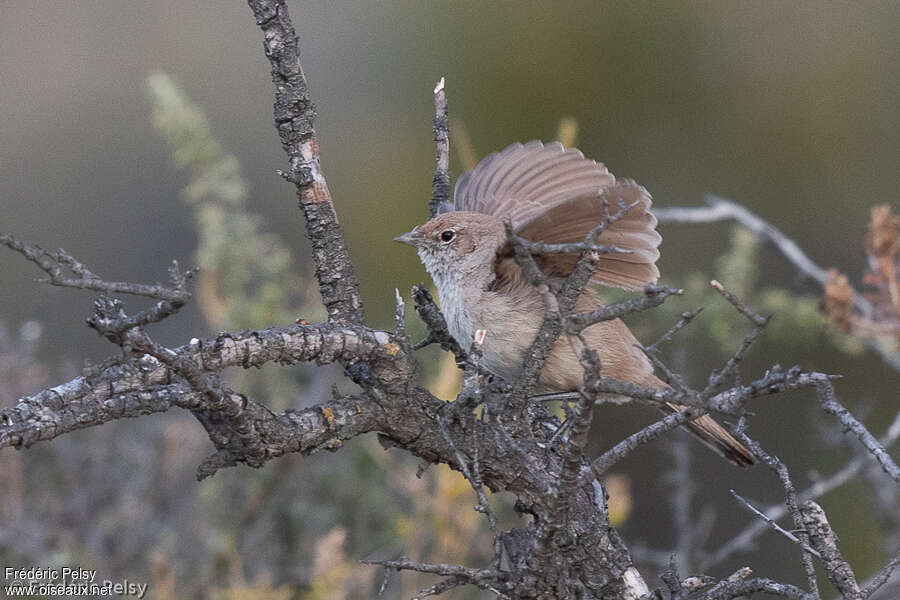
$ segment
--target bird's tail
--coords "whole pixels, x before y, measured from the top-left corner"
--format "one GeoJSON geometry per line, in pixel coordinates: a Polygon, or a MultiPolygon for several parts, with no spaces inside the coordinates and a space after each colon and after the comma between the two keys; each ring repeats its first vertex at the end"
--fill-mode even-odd
{"type": "MultiPolygon", "coordinates": [[[[718,422],[708,415],[704,415],[686,424],[685,427],[700,441],[736,466],[745,468],[755,465],[757,460],[753,453],[726,431],[718,422]]],[[[666,388],[670,387],[653,375],[647,383],[650,387],[666,388]]],[[[683,411],[687,407],[672,403],[667,403],[664,411],[673,413],[683,411]]]]}
{"type": "MultiPolygon", "coordinates": [[[[756,464],[756,458],[747,448],[728,433],[718,422],[708,415],[704,415],[686,424],[689,431],[702,442],[735,465],[741,467],[749,467],[756,464]]],[[[672,412],[680,412],[687,407],[671,403],[667,403],[667,409],[672,412]]]]}

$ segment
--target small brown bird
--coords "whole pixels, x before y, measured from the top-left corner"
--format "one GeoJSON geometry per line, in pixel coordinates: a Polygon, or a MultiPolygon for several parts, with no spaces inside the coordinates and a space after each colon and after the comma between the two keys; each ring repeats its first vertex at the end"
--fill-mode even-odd
{"type": "MultiPolygon", "coordinates": [[[[455,186],[453,208],[394,240],[414,246],[437,287],[440,303],[451,334],[464,349],[470,349],[476,330],[487,330],[483,345],[483,364],[487,370],[509,381],[515,380],[540,326],[546,306],[543,295],[527,279],[511,254],[503,222],[509,219],[515,232],[525,239],[550,243],[580,242],[609,212],[615,213],[619,206],[635,205],[596,238],[598,244],[613,245],[631,252],[601,255],[592,281],[629,290],[639,290],[658,279],[657,258],[661,237],[656,231],[649,192],[632,180],[616,179],[604,165],[589,159],[576,149],[565,149],[558,143],[531,142],[513,145],[482,160],[475,169],[460,176],[455,186]]],[[[627,326],[619,319],[595,324],[582,332],[587,344],[598,352],[603,374],[645,387],[667,388],[666,384],[653,375],[653,368],[627,326]]],[[[576,391],[583,381],[583,370],[571,343],[560,337],[547,359],[538,384],[541,392],[576,391]]],[[[708,415],[687,424],[691,431],[720,454],[741,467],[755,464],[754,456],[708,415]]],[[[534,257],[547,277],[563,279],[570,274],[578,258],[570,253],[534,257]]],[[[602,305],[595,291],[586,288],[576,304],[577,311],[590,311],[602,305]]],[[[685,408],[672,404],[668,407],[673,412],[685,408]]]]}

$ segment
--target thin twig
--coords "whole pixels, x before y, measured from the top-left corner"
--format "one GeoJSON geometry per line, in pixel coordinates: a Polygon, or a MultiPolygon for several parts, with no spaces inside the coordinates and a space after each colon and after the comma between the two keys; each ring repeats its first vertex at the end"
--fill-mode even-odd
{"type": "MultiPolygon", "coordinates": [[[[753,548],[755,538],[768,529],[766,524],[755,520],[748,524],[743,530],[730,540],[717,548],[716,552],[700,565],[701,570],[707,570],[718,565],[738,552],[747,551],[753,548]]],[[[800,502],[821,497],[848,482],[870,463],[866,456],[859,456],[850,461],[843,467],[830,476],[815,483],[797,495],[800,502]]],[[[886,434],[879,439],[880,443],[888,448],[900,438],[900,413],[897,413],[886,434]]],[[[781,503],[770,506],[763,511],[769,519],[778,520],[787,514],[787,507],[781,503]]]]}
{"type": "MultiPolygon", "coordinates": [[[[653,210],[660,223],[709,223],[725,220],[735,220],[759,236],[773,244],[790,263],[803,275],[817,282],[823,288],[828,280],[828,272],[810,259],[796,243],[778,229],[741,205],[721,197],[713,195],[705,195],[708,207],[658,207],[653,210]]],[[[857,309],[864,315],[871,316],[873,309],[866,299],[857,296],[853,299],[857,309]]]]}
{"type": "Polygon", "coordinates": [[[900,564],[900,554],[890,560],[887,564],[868,580],[861,591],[863,598],[868,598],[874,595],[883,585],[889,581],[894,571],[900,564]]]}
{"type": "Polygon", "coordinates": [[[589,478],[600,478],[613,466],[622,460],[641,445],[648,443],[657,439],[665,433],[697,418],[707,412],[702,409],[694,407],[690,407],[682,411],[670,414],[622,440],[591,463],[591,474],[583,479],[579,484],[586,484],[589,478]]]}
{"type": "Polygon", "coordinates": [[[467,583],[464,579],[457,577],[449,577],[431,586],[419,590],[410,600],[420,600],[427,597],[439,595],[454,588],[467,583]]]}
{"type": "Polygon", "coordinates": [[[567,319],[566,329],[568,333],[576,333],[596,323],[616,319],[631,313],[642,312],[661,305],[670,296],[683,294],[683,290],[667,286],[647,285],[644,289],[644,295],[601,307],[590,312],[572,314],[567,319]]]}
{"type": "Polygon", "coordinates": [[[764,513],[755,507],[747,500],[737,493],[735,490],[731,489],[730,491],[732,495],[752,513],[764,521],[771,528],[802,548],[818,558],[822,558],[818,551],[810,547],[808,543],[804,542],[798,538],[792,533],[784,529],[764,513]]]}
{"type": "Polygon", "coordinates": [[[484,492],[478,461],[477,452],[473,459],[473,470],[469,469],[465,460],[455,443],[441,416],[437,414],[436,419],[442,436],[455,455],[457,465],[460,471],[470,484],[477,496],[479,503],[475,510],[486,515],[493,538],[493,546],[495,561],[495,568],[499,568],[502,552],[496,516],[484,492]]]}
{"type": "Polygon", "coordinates": [[[792,600],[820,600],[818,594],[809,593],[798,587],[789,584],[781,583],[765,578],[755,578],[744,581],[726,582],[696,598],[696,600],[733,600],[747,597],[758,592],[762,592],[792,600]]]}
{"type": "Polygon", "coordinates": [[[411,290],[416,312],[425,324],[429,335],[423,340],[413,346],[413,351],[437,342],[444,350],[452,352],[456,357],[458,362],[465,361],[466,353],[450,333],[443,315],[426,287],[422,285],[415,285],[411,290]]]}
{"type": "MultiPolygon", "coordinates": [[[[800,508],[795,489],[786,466],[778,457],[768,454],[759,443],[751,439],[743,430],[743,419],[738,427],[732,431],[741,442],[758,458],[776,474],[781,482],[785,495],[785,503],[797,530],[797,536],[801,542],[801,548],[810,543],[809,536],[805,530],[804,518],[800,508]]],[[[817,580],[810,553],[804,549],[801,554],[801,560],[811,592],[818,597],[819,593],[817,580]]]]}
{"type": "Polygon", "coordinates": [[[888,474],[896,483],[900,484],[900,469],[879,441],[844,407],[837,400],[833,384],[828,379],[820,378],[816,386],[823,410],[837,418],[847,431],[851,432],[858,438],[860,442],[879,464],[884,472],[888,474]]]}
{"type": "Polygon", "coordinates": [[[672,487],[670,494],[670,500],[676,536],[674,559],[678,565],[680,572],[687,573],[691,571],[696,527],[693,518],[693,497],[695,489],[691,468],[690,444],[686,433],[682,431],[676,437],[673,454],[673,469],[666,474],[669,483],[672,487]]]}
{"type": "Polygon", "coordinates": [[[481,581],[492,578],[495,574],[493,570],[479,569],[441,563],[428,563],[413,561],[403,557],[395,560],[387,560],[365,559],[361,560],[362,564],[376,565],[397,570],[408,570],[445,576],[459,577],[464,579],[468,582],[481,581]]]}
{"type": "Polygon", "coordinates": [[[126,294],[158,299],[172,304],[176,310],[191,298],[191,294],[185,283],[195,274],[193,270],[181,272],[176,261],[170,269],[170,286],[140,284],[127,282],[104,281],[62,249],[54,253],[48,252],[39,246],[27,244],[10,235],[0,233],[0,243],[19,253],[42,269],[50,278],[42,281],[51,285],[96,291],[108,294],[126,294]],[[64,272],[65,268],[71,270],[77,277],[67,277],[64,272]]]}
{"type": "Polygon", "coordinates": [[[753,324],[753,328],[744,338],[740,346],[726,362],[723,367],[712,374],[705,389],[701,393],[701,397],[710,397],[720,391],[728,379],[736,374],[740,364],[750,347],[755,343],[770,320],[770,316],[760,314],[746,305],[732,293],[725,289],[720,282],[713,280],[709,284],[753,324]]]}
{"type": "Polygon", "coordinates": [[[703,307],[700,307],[693,311],[687,311],[682,313],[678,322],[674,325],[662,336],[655,342],[649,346],[645,347],[645,351],[651,353],[658,351],[659,347],[663,344],[668,342],[673,338],[675,334],[688,325],[703,311],[703,307]]]}

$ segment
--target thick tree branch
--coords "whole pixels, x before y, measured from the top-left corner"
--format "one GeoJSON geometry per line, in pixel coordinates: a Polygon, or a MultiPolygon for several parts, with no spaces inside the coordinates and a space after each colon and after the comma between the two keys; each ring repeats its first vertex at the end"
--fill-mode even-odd
{"type": "MultiPolygon", "coordinates": [[[[19,400],[15,406],[0,411],[0,446],[27,446],[37,441],[48,440],[73,430],[105,423],[123,417],[163,411],[174,405],[193,410],[206,407],[199,399],[204,395],[192,390],[188,384],[178,384],[180,373],[151,356],[147,355],[122,363],[115,363],[90,374],[19,400]]],[[[285,328],[272,328],[233,334],[225,333],[204,341],[194,339],[187,345],[172,350],[176,355],[187,357],[205,372],[217,372],[228,367],[259,367],[271,361],[285,365],[311,361],[323,364],[356,359],[393,359],[389,334],[356,327],[336,328],[326,325],[297,326],[285,328]]]]}
{"type": "Polygon", "coordinates": [[[448,211],[452,208],[449,164],[450,148],[448,104],[445,86],[445,80],[443,76],[436,85],[433,92],[434,96],[435,113],[433,127],[434,139],[436,146],[436,168],[432,183],[432,196],[429,205],[429,219],[441,213],[448,211]]]}
{"type": "Polygon", "coordinates": [[[826,574],[831,582],[841,593],[846,600],[862,600],[863,598],[852,569],[849,564],[842,556],[836,545],[836,537],[828,521],[824,511],[819,505],[812,501],[808,501],[803,504],[801,511],[804,535],[808,536],[809,542],[819,553],[823,560],[826,574]]]}
{"type": "Polygon", "coordinates": [[[247,0],[258,25],[263,30],[265,52],[271,64],[271,72],[275,91],[274,114],[275,125],[290,162],[289,170],[281,173],[284,178],[296,185],[300,206],[303,210],[321,295],[331,321],[337,323],[363,323],[364,315],[358,280],[346,247],[342,229],[338,222],[331,195],[319,163],[319,145],[314,126],[316,114],[300,59],[298,39],[284,0],[247,0]]]}

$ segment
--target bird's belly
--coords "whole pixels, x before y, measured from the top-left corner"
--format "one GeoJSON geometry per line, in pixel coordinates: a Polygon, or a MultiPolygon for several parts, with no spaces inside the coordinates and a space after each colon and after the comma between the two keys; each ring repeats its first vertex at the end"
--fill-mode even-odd
{"type": "MultiPolygon", "coordinates": [[[[624,380],[632,383],[654,387],[651,364],[638,347],[638,343],[623,322],[615,320],[596,324],[585,330],[583,336],[589,348],[597,351],[601,364],[601,373],[606,376],[624,380]]],[[[487,329],[483,350],[483,364],[486,369],[512,383],[521,375],[522,366],[539,326],[539,322],[525,329],[498,325],[487,329]],[[511,334],[513,330],[518,331],[518,335],[511,334]]],[[[578,390],[584,379],[584,371],[579,358],[582,344],[574,338],[563,334],[555,343],[547,357],[536,389],[537,393],[547,393],[578,390]]]]}
{"type": "MultiPolygon", "coordinates": [[[[456,302],[445,303],[445,313],[451,334],[464,349],[470,350],[476,330],[482,329],[486,331],[482,351],[482,367],[487,371],[513,384],[521,374],[523,363],[541,324],[544,313],[544,303],[537,291],[531,294],[517,296],[517,302],[511,303],[508,296],[486,292],[476,298],[460,299],[456,302]]],[[[652,366],[637,346],[637,341],[622,321],[617,319],[598,323],[584,330],[583,335],[588,347],[598,352],[603,375],[642,385],[652,374],[652,366]]],[[[558,339],[548,355],[536,390],[541,393],[577,390],[583,381],[584,372],[579,359],[580,345],[565,334],[558,339]]],[[[584,311],[596,308],[597,303],[585,294],[578,302],[577,310],[584,311]]]]}

